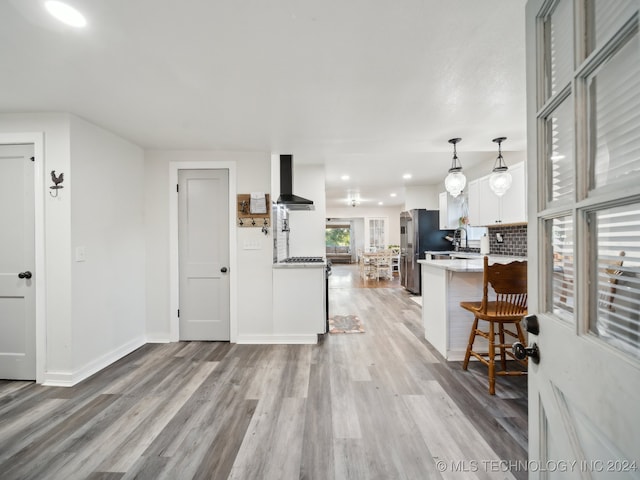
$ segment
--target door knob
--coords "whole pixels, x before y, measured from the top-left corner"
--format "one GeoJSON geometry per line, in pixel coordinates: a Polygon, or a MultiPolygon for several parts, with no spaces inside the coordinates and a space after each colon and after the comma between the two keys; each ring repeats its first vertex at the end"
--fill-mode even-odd
{"type": "Polygon", "coordinates": [[[227,267],[222,267],[220,271],[223,273],[226,273],[228,271],[227,267]]]}
{"type": "Polygon", "coordinates": [[[512,347],[513,353],[516,358],[520,360],[524,360],[528,357],[530,357],[533,363],[538,364],[540,360],[539,350],[537,344],[533,343],[530,347],[527,347],[520,342],[515,342],[512,347]]]}
{"type": "Polygon", "coordinates": [[[28,279],[32,278],[32,274],[30,271],[26,271],[24,272],[20,272],[18,275],[19,278],[24,279],[28,279]]]}

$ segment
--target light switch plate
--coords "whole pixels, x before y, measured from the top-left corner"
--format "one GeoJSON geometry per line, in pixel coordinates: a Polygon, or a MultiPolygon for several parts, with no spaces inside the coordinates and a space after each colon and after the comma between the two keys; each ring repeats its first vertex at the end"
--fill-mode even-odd
{"type": "Polygon", "coordinates": [[[502,243],[504,242],[504,238],[502,233],[496,233],[496,239],[497,243],[502,243]]]}
{"type": "Polygon", "coordinates": [[[245,240],[243,244],[243,249],[246,250],[260,250],[261,248],[261,242],[258,240],[245,240]]]}
{"type": "Polygon", "coordinates": [[[75,248],[75,261],[78,262],[84,262],[86,259],[86,250],[84,246],[79,246],[75,248]]]}

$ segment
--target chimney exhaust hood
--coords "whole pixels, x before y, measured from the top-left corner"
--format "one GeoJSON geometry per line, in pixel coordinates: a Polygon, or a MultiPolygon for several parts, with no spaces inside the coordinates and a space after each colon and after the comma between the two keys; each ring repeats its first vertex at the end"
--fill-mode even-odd
{"type": "Polygon", "coordinates": [[[284,155],[280,155],[280,196],[277,201],[277,204],[284,205],[290,210],[316,210],[312,201],[307,199],[293,194],[293,159],[291,154],[286,154],[284,155]]]}

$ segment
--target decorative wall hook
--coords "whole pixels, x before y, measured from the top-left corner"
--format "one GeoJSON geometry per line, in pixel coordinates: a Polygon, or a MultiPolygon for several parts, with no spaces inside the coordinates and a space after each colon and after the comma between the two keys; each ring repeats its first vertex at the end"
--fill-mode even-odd
{"type": "Polygon", "coordinates": [[[55,174],[55,170],[51,170],[51,178],[54,185],[49,187],[52,191],[53,189],[55,193],[55,195],[51,192],[49,192],[51,196],[55,198],[56,197],[58,196],[58,190],[64,188],[61,184],[64,180],[64,175],[62,172],[58,175],[55,174]]]}
{"type": "MultiPolygon", "coordinates": [[[[236,203],[237,207],[237,221],[236,225],[239,227],[250,228],[270,227],[270,212],[266,211],[262,213],[251,212],[251,194],[238,194],[236,203]]],[[[270,205],[269,194],[265,194],[265,201],[266,205],[270,205]]]]}

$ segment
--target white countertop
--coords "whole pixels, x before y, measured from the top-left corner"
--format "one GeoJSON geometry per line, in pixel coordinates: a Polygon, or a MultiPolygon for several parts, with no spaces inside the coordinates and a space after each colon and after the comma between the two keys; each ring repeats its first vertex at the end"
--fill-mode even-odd
{"type": "MultiPolygon", "coordinates": [[[[476,258],[466,259],[442,259],[432,260],[430,259],[418,260],[418,263],[427,266],[461,273],[476,272],[483,272],[484,268],[483,261],[483,256],[478,255],[476,258]]],[[[489,255],[489,264],[498,263],[509,263],[513,261],[523,261],[527,260],[526,257],[516,257],[497,255],[489,255]]]]}
{"type": "Polygon", "coordinates": [[[285,262],[274,263],[273,266],[274,269],[289,269],[312,268],[325,268],[327,264],[325,260],[324,262],[307,262],[309,263],[301,262],[293,262],[289,263],[285,262]]]}

